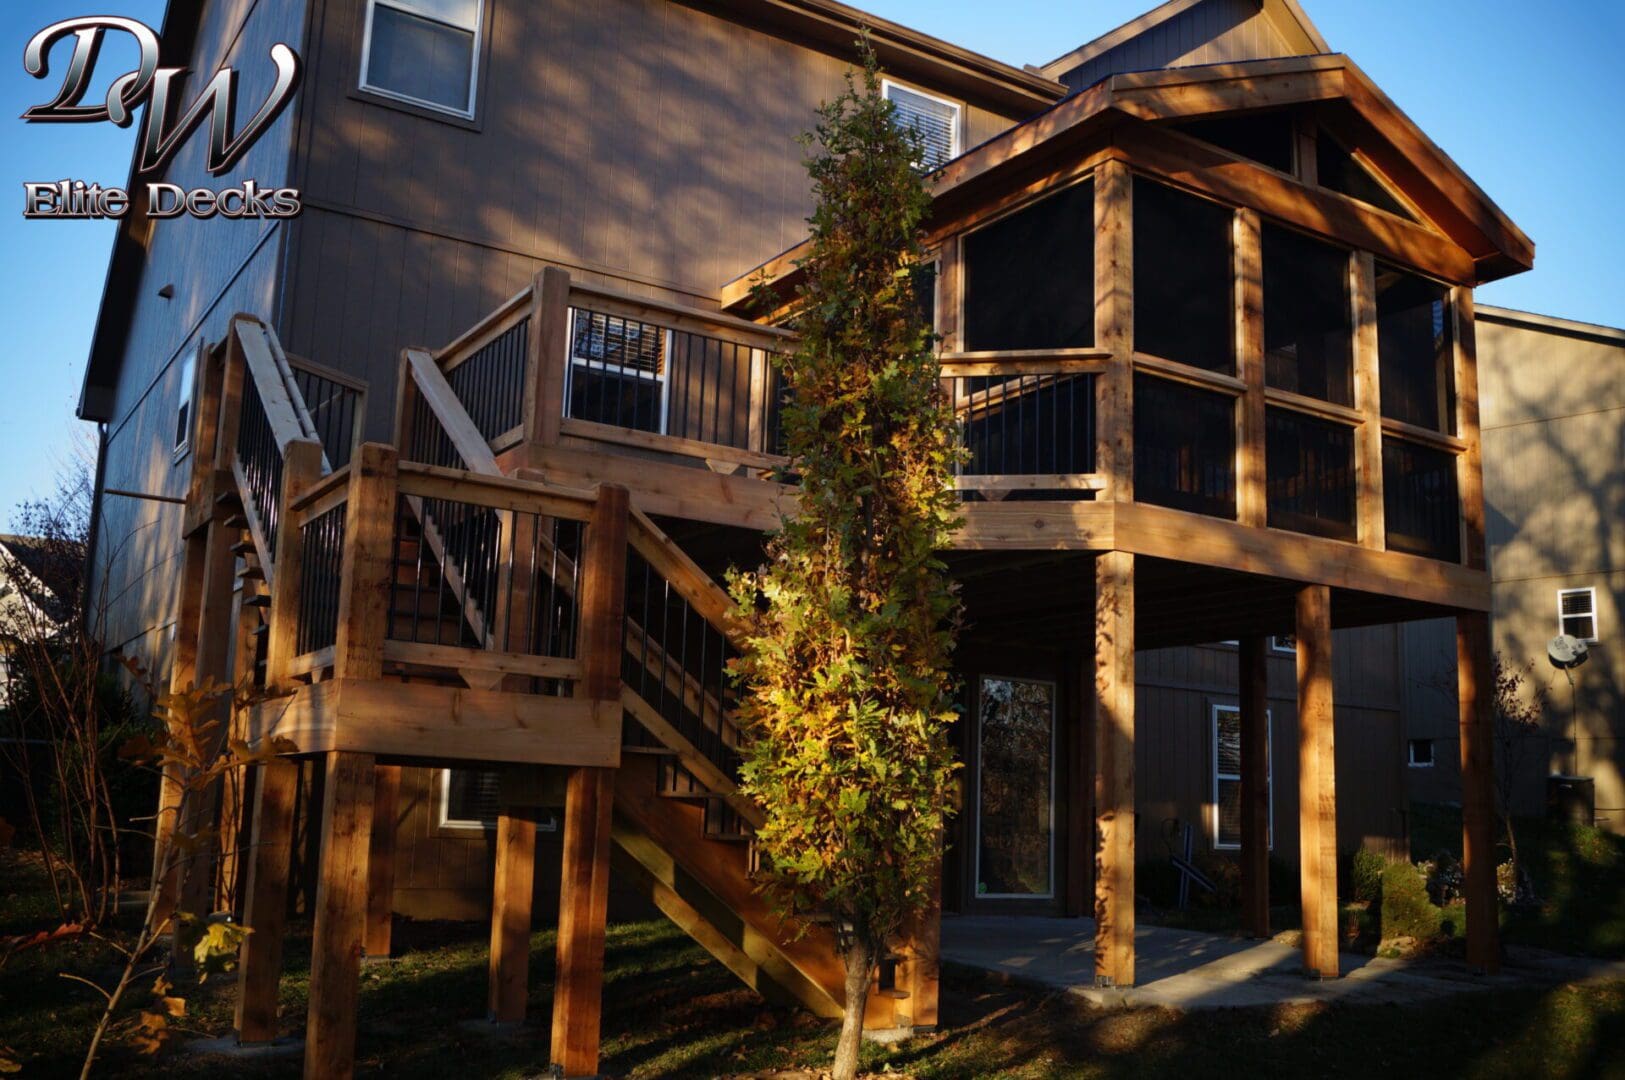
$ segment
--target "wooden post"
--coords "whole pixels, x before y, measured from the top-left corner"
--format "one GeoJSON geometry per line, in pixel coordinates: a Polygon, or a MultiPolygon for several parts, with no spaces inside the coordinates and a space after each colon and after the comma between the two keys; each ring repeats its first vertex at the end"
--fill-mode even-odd
{"type": "Polygon", "coordinates": [[[1459,613],[1456,619],[1458,662],[1459,731],[1463,803],[1463,866],[1466,907],[1468,963],[1491,975],[1499,970],[1498,903],[1496,874],[1493,751],[1494,666],[1488,616],[1483,612],[1459,613]]]}
{"type": "Polygon", "coordinates": [[[909,996],[906,1002],[910,1025],[918,1035],[935,1029],[939,1022],[942,862],[939,856],[935,867],[930,901],[910,923],[906,936],[906,956],[899,980],[899,988],[906,990],[909,996]]]}
{"type": "Polygon", "coordinates": [[[1237,210],[1234,216],[1235,331],[1238,372],[1246,387],[1237,404],[1237,521],[1246,526],[1263,527],[1267,524],[1265,367],[1262,275],[1261,225],[1258,213],[1250,210],[1237,210]]]}
{"type": "Polygon", "coordinates": [[[1458,482],[1462,520],[1461,548],[1464,564],[1471,568],[1484,569],[1487,565],[1485,504],[1482,474],[1482,451],[1476,358],[1476,339],[1473,292],[1470,288],[1456,287],[1452,292],[1454,328],[1453,366],[1457,398],[1457,432],[1466,446],[1458,461],[1458,482]]]}
{"type": "Polygon", "coordinates": [[[497,820],[488,985],[488,1013],[492,1022],[517,1024],[524,1022],[528,1000],[528,979],[537,821],[534,806],[502,806],[497,820]]]}
{"type": "Polygon", "coordinates": [[[551,445],[558,441],[563,409],[564,382],[569,361],[569,307],[570,277],[567,271],[552,266],[543,268],[533,279],[529,337],[529,365],[524,404],[524,434],[527,442],[551,445]]]}
{"type": "Polygon", "coordinates": [[[1355,406],[1362,415],[1361,425],[1356,429],[1357,539],[1362,546],[1378,549],[1385,548],[1385,521],[1382,466],[1382,442],[1374,258],[1368,253],[1355,252],[1350,256],[1351,296],[1353,305],[1355,406]]]}
{"type": "Polygon", "coordinates": [[[1255,635],[1241,639],[1238,652],[1240,721],[1241,901],[1243,930],[1253,938],[1269,938],[1270,771],[1268,758],[1271,752],[1267,700],[1266,638],[1255,635]]]}
{"type": "Polygon", "coordinates": [[[1109,159],[1096,170],[1095,211],[1095,306],[1096,346],[1111,352],[1108,368],[1096,378],[1097,438],[1097,472],[1106,478],[1105,500],[1128,501],[1133,498],[1133,374],[1132,370],[1133,310],[1132,179],[1125,162],[1109,159]]]}
{"type": "MultiPolygon", "coordinates": [[[[571,1076],[597,1073],[604,941],[615,769],[590,767],[572,768],[567,781],[551,1053],[552,1061],[571,1076]]],[[[575,693],[608,706],[619,701],[629,501],[626,489],[601,485],[584,540],[580,651],[584,671],[575,693]]]]}
{"type": "MultiPolygon", "coordinates": [[[[223,778],[222,803],[220,813],[219,846],[220,870],[215,909],[240,916],[243,849],[247,848],[248,838],[245,833],[252,817],[244,809],[251,807],[249,787],[253,772],[247,768],[229,771],[223,778]]],[[[248,602],[258,595],[258,583],[252,580],[239,581],[237,602],[233,612],[234,632],[231,666],[233,687],[253,686],[258,645],[255,631],[261,623],[259,610],[248,602]]],[[[231,708],[231,739],[242,739],[248,710],[238,708],[235,701],[231,708]]]]}
{"type": "Polygon", "coordinates": [[[401,765],[376,765],[375,782],[368,864],[368,894],[364,948],[368,958],[386,958],[391,956],[397,819],[397,808],[401,778],[401,765]]]}
{"type": "Polygon", "coordinates": [[[378,680],[382,673],[382,650],[387,624],[392,581],[398,457],[395,448],[379,443],[364,443],[353,458],[349,481],[335,653],[335,677],[378,680]]]}
{"type": "Polygon", "coordinates": [[[298,652],[301,583],[303,571],[303,522],[292,512],[291,505],[322,477],[323,447],[317,440],[301,439],[289,442],[284,458],[278,537],[270,580],[272,588],[269,615],[266,663],[266,687],[270,693],[290,693],[293,689],[288,669],[298,652]]]}
{"type": "Polygon", "coordinates": [[[1095,671],[1096,695],[1096,804],[1098,836],[1095,909],[1096,925],[1095,965],[1097,985],[1132,987],[1135,977],[1134,843],[1135,823],[1134,760],[1135,690],[1134,645],[1134,554],[1124,551],[1109,551],[1096,556],[1095,616],[1096,620],[1095,671]]]}
{"type": "Polygon", "coordinates": [[[368,856],[374,795],[375,765],[372,755],[343,751],[327,752],[322,817],[320,858],[312,948],[304,1075],[309,1080],[330,1080],[353,1075],[360,960],[367,909],[368,856]]]}
{"type": "Polygon", "coordinates": [[[1329,586],[1311,585],[1298,590],[1296,608],[1299,745],[1299,815],[1304,967],[1308,973],[1325,979],[1339,975],[1339,934],[1337,897],[1334,728],[1329,586]]]}
{"type": "Polygon", "coordinates": [[[294,807],[300,770],[294,761],[279,759],[258,767],[254,788],[250,847],[246,859],[242,923],[252,930],[240,947],[235,1025],[240,1043],[251,1044],[273,1041],[277,1032],[277,1004],[288,896],[288,886],[293,836],[294,807]]]}
{"type": "Polygon", "coordinates": [[[1068,673],[1064,698],[1069,721],[1068,758],[1066,773],[1066,833],[1067,837],[1066,882],[1063,912],[1068,919],[1092,915],[1095,834],[1094,791],[1095,713],[1093,642],[1092,634],[1085,647],[1068,653],[1065,661],[1068,673]]]}

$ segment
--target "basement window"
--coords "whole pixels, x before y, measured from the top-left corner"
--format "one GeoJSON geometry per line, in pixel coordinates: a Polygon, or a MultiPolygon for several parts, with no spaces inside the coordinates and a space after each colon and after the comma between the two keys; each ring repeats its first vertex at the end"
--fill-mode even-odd
{"type": "Polygon", "coordinates": [[[1384,184],[1353,154],[1324,129],[1320,129],[1316,141],[1316,166],[1318,183],[1324,188],[1347,196],[1389,213],[1414,221],[1415,217],[1384,184]]]}
{"type": "Polygon", "coordinates": [[[362,89],[467,119],[474,118],[478,59],[482,28],[483,0],[367,0],[360,83],[362,89]]]}
{"type": "Polygon", "coordinates": [[[1296,655],[1296,640],[1295,635],[1275,635],[1270,638],[1270,648],[1273,653],[1296,655]]]}
{"type": "Polygon", "coordinates": [[[1235,372],[1232,237],[1233,212],[1227,207],[1142,179],[1136,179],[1133,188],[1134,349],[1138,352],[1223,373],[1235,372]]]}
{"type": "Polygon", "coordinates": [[[1453,368],[1453,339],[1449,289],[1440,283],[1379,263],[1376,269],[1376,293],[1381,411],[1382,417],[1454,435],[1455,427],[1455,394],[1453,368]]]}
{"type": "Polygon", "coordinates": [[[1348,253],[1288,229],[1267,224],[1261,229],[1266,383],[1273,387],[1346,406],[1353,403],[1352,352],[1353,342],[1348,253]]]}
{"type": "MultiPolygon", "coordinates": [[[[439,824],[443,829],[481,831],[495,828],[500,810],[501,773],[497,770],[447,768],[440,770],[439,824]]],[[[555,832],[558,827],[557,819],[544,813],[538,823],[538,832],[555,832]]]]}
{"type": "Polygon", "coordinates": [[[1588,643],[1596,643],[1599,639],[1595,588],[1566,588],[1558,591],[1559,633],[1572,636],[1588,643]]]}
{"type": "Polygon", "coordinates": [[[961,108],[958,103],[928,94],[886,79],[882,81],[884,97],[894,106],[894,119],[900,127],[917,132],[921,140],[922,158],[915,166],[926,172],[935,170],[958,155],[960,151],[960,136],[961,108]]]}
{"type": "Polygon", "coordinates": [[[964,236],[964,347],[971,352],[1086,347],[1094,345],[1094,183],[1089,179],[1032,203],[964,236]]]}
{"type": "Polygon", "coordinates": [[[1435,765],[1434,746],[1434,739],[1410,739],[1408,743],[1408,766],[1412,768],[1431,768],[1435,765]]]}
{"type": "MultiPolygon", "coordinates": [[[[1217,850],[1239,850],[1243,839],[1241,804],[1241,719],[1239,708],[1231,705],[1213,705],[1212,710],[1212,764],[1213,843],[1217,850]]],[[[1273,754],[1269,746],[1271,726],[1269,713],[1266,709],[1266,792],[1269,845],[1273,849],[1273,754]]]]}

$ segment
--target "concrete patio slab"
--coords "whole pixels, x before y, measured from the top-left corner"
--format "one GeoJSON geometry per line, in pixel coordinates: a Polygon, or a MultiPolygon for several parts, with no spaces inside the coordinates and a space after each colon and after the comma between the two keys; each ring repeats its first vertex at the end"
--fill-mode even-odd
{"type": "Polygon", "coordinates": [[[1274,1005],[1323,1001],[1406,1004],[1459,992],[1606,978],[1625,978],[1625,962],[1594,960],[1528,950],[1510,949],[1502,973],[1487,977],[1458,962],[1433,958],[1385,959],[1350,953],[1341,954],[1342,979],[1316,980],[1304,976],[1298,948],[1276,940],[1261,941],[1145,925],[1135,929],[1137,986],[1125,989],[1102,989],[1094,986],[1094,920],[1029,917],[945,917],[942,926],[942,962],[991,973],[1036,987],[1064,991],[1103,1006],[1160,1006],[1183,1010],[1274,1005]]]}

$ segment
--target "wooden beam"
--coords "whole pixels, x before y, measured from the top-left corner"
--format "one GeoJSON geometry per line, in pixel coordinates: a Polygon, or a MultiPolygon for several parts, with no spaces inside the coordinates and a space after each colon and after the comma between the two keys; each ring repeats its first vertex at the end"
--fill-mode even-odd
{"type": "Polygon", "coordinates": [[[492,450],[431,356],[425,351],[409,348],[402,351],[406,366],[414,381],[416,394],[431,411],[457,453],[470,471],[481,473],[498,472],[492,450]]]}
{"type": "Polygon", "coordinates": [[[1240,725],[1241,892],[1242,926],[1245,933],[1254,938],[1269,938],[1270,772],[1270,729],[1267,701],[1267,643],[1264,637],[1255,635],[1242,638],[1238,648],[1240,725]]]}
{"type": "Polygon", "coordinates": [[[238,957],[238,990],[234,1024],[240,1044],[266,1043],[276,1039],[278,994],[288,899],[288,886],[293,838],[294,805],[299,779],[299,766],[290,760],[276,759],[258,767],[254,789],[250,846],[247,852],[242,922],[253,931],[243,940],[238,957]]]}
{"type": "Polygon", "coordinates": [[[532,291],[533,303],[530,318],[528,371],[525,390],[524,413],[525,440],[551,446],[557,442],[563,410],[565,378],[569,361],[569,300],[571,288],[570,275],[562,269],[550,266],[542,269],[533,280],[532,291]]]}
{"type": "Polygon", "coordinates": [[[1135,983],[1135,844],[1135,799],[1134,766],[1135,714],[1134,605],[1135,556],[1126,552],[1110,551],[1096,558],[1095,617],[1096,770],[1095,791],[1098,838],[1097,850],[1095,971],[1097,984],[1128,988],[1135,983]]]}
{"type": "Polygon", "coordinates": [[[398,765],[377,765],[375,769],[374,795],[369,846],[367,904],[363,948],[368,958],[386,958],[391,955],[399,797],[402,767],[398,765]]]}
{"type": "Polygon", "coordinates": [[[1119,502],[1133,499],[1133,308],[1132,179],[1124,163],[1107,160],[1097,170],[1095,180],[1095,345],[1111,354],[1108,369],[1096,378],[1097,472],[1107,479],[1106,499],[1119,502]]]}
{"type": "Polygon", "coordinates": [[[1466,906],[1468,963],[1487,973],[1496,973],[1500,966],[1496,866],[1494,780],[1494,712],[1495,673],[1488,615],[1476,612],[1459,614],[1456,618],[1460,752],[1463,807],[1463,871],[1466,906]]]}
{"type": "Polygon", "coordinates": [[[1299,589],[1296,605],[1296,625],[1299,744],[1299,816],[1304,968],[1313,976],[1330,979],[1339,976],[1335,772],[1333,729],[1334,722],[1329,587],[1313,584],[1299,589]]]}
{"type": "Polygon", "coordinates": [[[488,975],[488,1016],[493,1022],[517,1024],[524,1022],[527,1007],[531,924],[537,823],[535,806],[502,806],[498,816],[495,840],[493,898],[488,975]]]}
{"type": "Polygon", "coordinates": [[[567,1076],[589,1076],[598,1073],[602,986],[612,813],[614,801],[615,770],[577,767],[568,777],[563,832],[563,848],[550,1059],[567,1076]]]}
{"type": "Polygon", "coordinates": [[[1462,523],[1461,548],[1464,562],[1469,568],[1482,569],[1487,566],[1485,500],[1484,496],[1473,293],[1471,289],[1459,287],[1452,290],[1454,329],[1453,362],[1458,414],[1457,433],[1466,448],[1457,461],[1462,523]]]}
{"type": "Polygon", "coordinates": [[[1361,546],[1382,551],[1386,544],[1382,465],[1382,426],[1375,286],[1375,259],[1370,253],[1356,252],[1350,256],[1351,298],[1353,307],[1355,408],[1361,413],[1361,421],[1355,431],[1357,539],[1361,546]]]}
{"type": "Polygon", "coordinates": [[[359,990],[359,966],[367,908],[368,861],[374,794],[374,757],[363,754],[335,752],[327,754],[323,796],[320,854],[313,934],[304,1067],[305,1080],[342,1080],[353,1075],[355,1061],[356,1019],[359,990]]]}
{"type": "Polygon", "coordinates": [[[1267,524],[1265,367],[1262,271],[1261,223],[1257,212],[1245,209],[1235,212],[1233,229],[1235,330],[1238,371],[1244,387],[1236,414],[1237,430],[1236,498],[1238,523],[1246,526],[1263,527],[1267,524]]]}
{"type": "Polygon", "coordinates": [[[352,460],[341,575],[334,671],[337,678],[378,679],[382,675],[383,650],[394,571],[394,541],[398,457],[395,448],[380,443],[364,443],[352,460]]]}
{"type": "Polygon", "coordinates": [[[302,525],[308,520],[294,513],[291,505],[322,477],[323,447],[317,440],[298,439],[289,444],[284,460],[280,518],[281,522],[273,571],[266,662],[266,687],[270,693],[287,692],[292,681],[290,665],[298,650],[301,591],[304,569],[304,541],[302,525]]]}

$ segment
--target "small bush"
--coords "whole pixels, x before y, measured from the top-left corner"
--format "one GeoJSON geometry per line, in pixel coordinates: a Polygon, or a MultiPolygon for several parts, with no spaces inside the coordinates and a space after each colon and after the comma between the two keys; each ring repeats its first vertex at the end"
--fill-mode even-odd
{"type": "Polygon", "coordinates": [[[1418,864],[1424,876],[1428,897],[1436,905],[1442,907],[1463,898],[1463,867],[1451,851],[1441,849],[1431,860],[1418,864]]]}
{"type": "Polygon", "coordinates": [[[1433,937],[1440,931],[1442,912],[1430,900],[1425,877],[1417,867],[1407,862],[1391,862],[1385,866],[1381,879],[1381,937],[1386,940],[1403,937],[1424,941],[1433,937]]]}
{"type": "Polygon", "coordinates": [[[1355,852],[1351,860],[1349,898],[1355,901],[1376,902],[1381,898],[1383,875],[1387,866],[1387,860],[1381,855],[1372,851],[1362,849],[1355,852]]]}

